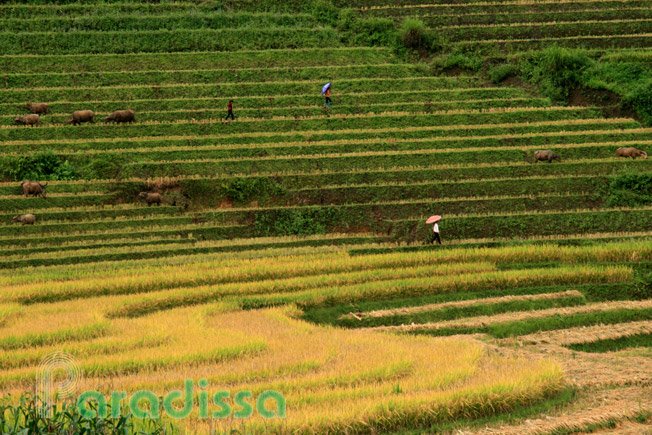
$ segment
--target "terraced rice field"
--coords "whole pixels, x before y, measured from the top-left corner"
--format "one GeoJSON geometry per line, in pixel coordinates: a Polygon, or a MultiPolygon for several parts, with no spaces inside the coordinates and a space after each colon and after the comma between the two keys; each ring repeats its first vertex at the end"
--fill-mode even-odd
{"type": "Polygon", "coordinates": [[[370,0],[357,2],[366,16],[401,18],[418,18],[439,31],[455,50],[493,55],[512,55],[524,51],[540,49],[554,44],[562,46],[602,51],[616,49],[644,49],[652,45],[650,1],[613,1],[609,0],[567,1],[449,1],[434,3],[423,3],[416,1],[387,2],[370,0]]]}
{"type": "MultiPolygon", "coordinates": [[[[652,151],[652,128],[628,117],[604,117],[599,107],[555,105],[532,88],[490,84],[482,74],[435,75],[424,63],[408,63],[387,47],[349,47],[334,28],[305,12],[267,13],[224,10],[210,3],[115,1],[75,3],[13,2],[0,5],[0,170],[6,175],[0,184],[0,392],[18,394],[32,389],[42,357],[58,350],[75,355],[85,376],[78,388],[134,392],[146,389],[162,395],[182,387],[184,379],[206,379],[214,391],[280,391],[287,399],[287,419],[201,419],[195,409],[189,418],[171,423],[186,433],[398,433],[575,433],[590,429],[645,430],[652,408],[650,398],[652,205],[624,206],[611,200],[614,178],[650,174],[652,159],[618,159],[614,150],[627,145],[652,151]],[[73,169],[72,180],[49,180],[46,197],[23,197],[18,172],[34,156],[54,157],[73,169]],[[49,102],[50,111],[36,128],[12,126],[14,117],[27,113],[25,102],[49,102]],[[127,125],[104,124],[102,119],[116,109],[134,109],[137,122],[127,125]],[[443,247],[426,245],[431,229],[423,220],[440,213],[443,247]],[[96,111],[96,124],[68,125],[63,122],[78,108],[96,111]],[[532,153],[547,148],[561,155],[562,162],[534,164],[532,153]],[[163,205],[149,206],[137,198],[141,190],[163,194],[163,205]],[[327,81],[333,81],[333,107],[324,109],[320,90],[327,81]],[[13,215],[35,213],[34,226],[11,224],[13,215]],[[223,121],[230,99],[234,100],[235,121],[223,121]]],[[[605,51],[610,56],[647,57],[645,51],[620,53],[618,48],[648,48],[652,1],[555,1],[454,2],[431,4],[366,1],[352,4],[366,17],[418,17],[447,35],[452,47],[500,57],[556,43],[605,51]]]]}

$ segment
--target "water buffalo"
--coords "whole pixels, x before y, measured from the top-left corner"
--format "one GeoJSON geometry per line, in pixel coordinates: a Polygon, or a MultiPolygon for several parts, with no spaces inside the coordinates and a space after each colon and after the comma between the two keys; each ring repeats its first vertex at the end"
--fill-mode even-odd
{"type": "Polygon", "coordinates": [[[67,125],[68,124],[78,125],[82,123],[87,122],[94,123],[94,119],[95,113],[91,110],[78,110],[80,111],[75,111],[69,119],[65,121],[67,125]]]}
{"type": "Polygon", "coordinates": [[[24,215],[19,215],[12,218],[12,223],[22,223],[22,225],[32,225],[35,223],[36,219],[35,215],[31,214],[26,214],[24,215]]]}
{"type": "Polygon", "coordinates": [[[645,151],[639,150],[633,147],[620,147],[622,148],[618,148],[616,152],[618,157],[632,157],[630,158],[635,159],[638,157],[642,157],[647,160],[647,154],[645,151]]]}
{"type": "Polygon", "coordinates": [[[34,126],[39,124],[39,122],[40,118],[38,114],[31,114],[15,118],[14,123],[14,125],[25,125],[34,126]]]}
{"type": "Polygon", "coordinates": [[[127,122],[131,123],[135,121],[135,112],[132,110],[115,110],[112,114],[108,116],[104,119],[104,123],[112,121],[116,123],[123,123],[127,122]]]}
{"type": "Polygon", "coordinates": [[[549,150],[539,150],[534,152],[535,163],[538,163],[538,161],[546,161],[550,163],[554,160],[561,162],[561,158],[556,154],[553,152],[549,150]]]}
{"type": "Polygon", "coordinates": [[[46,196],[45,189],[49,183],[44,184],[44,185],[38,182],[34,181],[26,180],[21,185],[22,190],[25,197],[30,196],[42,196],[44,199],[46,196]]]}
{"type": "Polygon", "coordinates": [[[162,201],[162,197],[161,194],[157,193],[145,192],[140,192],[138,196],[139,198],[143,199],[147,202],[148,206],[150,206],[155,203],[159,205],[161,205],[162,201]]]}
{"type": "Polygon", "coordinates": [[[45,103],[27,103],[26,105],[27,109],[31,111],[34,114],[48,114],[49,112],[49,104],[45,103]]]}

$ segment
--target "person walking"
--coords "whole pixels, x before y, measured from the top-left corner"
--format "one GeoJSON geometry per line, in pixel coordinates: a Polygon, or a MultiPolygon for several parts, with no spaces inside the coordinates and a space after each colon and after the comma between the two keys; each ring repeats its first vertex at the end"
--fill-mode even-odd
{"type": "Polygon", "coordinates": [[[324,107],[329,107],[332,105],[331,94],[331,86],[330,88],[329,86],[324,95],[325,96],[325,100],[324,107]]]}
{"type": "Polygon", "coordinates": [[[227,106],[227,114],[225,120],[228,120],[230,116],[232,120],[234,120],[233,107],[233,100],[230,100],[227,106]]]}
{"type": "Polygon", "coordinates": [[[431,238],[429,243],[432,244],[434,244],[435,239],[441,246],[442,243],[440,237],[438,224],[436,221],[434,224],[433,230],[433,234],[431,238]]]}

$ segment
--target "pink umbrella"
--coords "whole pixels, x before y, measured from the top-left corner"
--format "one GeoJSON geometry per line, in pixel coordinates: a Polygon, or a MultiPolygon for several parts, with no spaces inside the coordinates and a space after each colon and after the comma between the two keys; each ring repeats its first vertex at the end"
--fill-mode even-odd
{"type": "Polygon", "coordinates": [[[426,220],[426,223],[429,224],[437,222],[443,218],[439,215],[434,215],[430,217],[426,220]]]}

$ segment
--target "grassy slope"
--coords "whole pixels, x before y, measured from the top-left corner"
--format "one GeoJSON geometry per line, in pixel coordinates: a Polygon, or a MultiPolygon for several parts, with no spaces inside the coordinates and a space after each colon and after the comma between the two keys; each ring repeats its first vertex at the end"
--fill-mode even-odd
{"type": "MultiPolygon", "coordinates": [[[[561,11],[542,11],[537,4],[431,6],[418,15],[439,33],[425,35],[448,54],[431,65],[409,63],[388,48],[347,47],[395,42],[395,24],[416,14],[402,3],[362,11],[358,18],[328,6],[286,2],[274,14],[259,14],[273,2],[246,3],[249,12],[228,13],[192,3],[137,4],[119,1],[100,5],[71,4],[58,10],[40,3],[1,5],[7,31],[0,35],[5,88],[0,91],[0,172],[1,218],[6,223],[14,213],[37,211],[38,223],[35,227],[1,226],[0,346],[9,353],[0,383],[26,386],[41,355],[59,345],[80,356],[95,381],[109,375],[128,391],[149,387],[164,392],[172,383],[152,380],[153,372],[161,369],[169,377],[227,372],[210,380],[241,388],[284,388],[304,414],[289,425],[335,432],[426,428],[446,430],[486,423],[518,422],[527,415],[571,400],[555,363],[510,372],[510,359],[475,358],[481,377],[459,373],[466,385],[502,396],[498,409],[472,390],[462,399],[441,395],[451,380],[432,377],[432,365],[444,364],[444,374],[473,360],[470,348],[444,361],[423,359],[442,343],[425,335],[483,333],[499,338],[601,323],[611,324],[652,319],[645,301],[649,292],[649,241],[633,242],[651,222],[649,206],[644,202],[612,203],[612,181],[624,173],[636,177],[649,172],[649,162],[616,160],[614,150],[621,145],[647,147],[651,131],[631,118],[604,119],[594,107],[566,107],[554,101],[560,93],[597,76],[621,95],[638,88],[639,82],[616,86],[631,65],[647,62],[646,56],[603,52],[606,46],[650,46],[648,4],[640,1],[619,9],[607,0],[583,9],[570,2],[561,11]],[[536,78],[542,92],[488,83],[484,65],[511,59],[511,74],[534,75],[539,57],[522,52],[555,44],[599,51],[602,61],[581,64],[581,77],[544,87],[546,76],[536,78]],[[429,229],[419,224],[434,209],[446,217],[441,225],[446,243],[458,239],[463,247],[441,250],[377,244],[391,239],[422,240],[429,229]],[[92,107],[99,118],[126,105],[138,111],[136,125],[62,126],[72,109],[92,107]],[[46,198],[22,198],[16,181],[31,175],[37,156],[57,167],[46,198]],[[51,101],[51,112],[37,129],[8,126],[27,100],[51,101]],[[352,328],[409,325],[424,336],[378,336],[375,332],[328,329],[297,321],[295,317],[352,328]],[[134,203],[137,192],[155,188],[166,194],[166,205],[157,209],[134,203]],[[545,146],[563,155],[561,164],[532,164],[531,152],[545,146]],[[326,113],[320,106],[319,88],[328,79],[334,81],[335,105],[326,113]],[[340,316],[384,309],[413,309],[408,313],[353,319],[340,316]],[[238,121],[222,124],[223,104],[235,96],[238,121]],[[351,412],[381,403],[392,409],[361,416],[351,412]],[[151,27],[164,28],[168,54],[158,55],[161,37],[151,27]],[[502,238],[536,237],[516,248],[502,238]],[[132,333],[145,329],[159,332],[143,340],[132,333]],[[562,239],[543,244],[535,238],[558,234],[562,239]],[[464,69],[461,75],[438,74],[442,70],[464,69]],[[500,376],[520,376],[520,387],[500,376]],[[610,310],[591,311],[598,303],[609,304],[610,310]],[[185,335],[164,326],[185,325],[185,335]],[[445,321],[462,325],[430,328],[445,321]],[[548,397],[537,409],[527,405],[548,397]]],[[[644,336],[585,347],[607,350],[648,343],[644,336]]],[[[346,6],[384,6],[370,0],[346,6]]]]}

